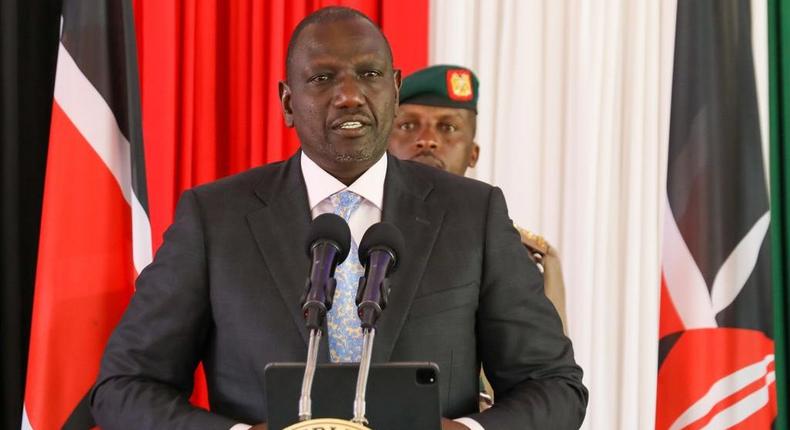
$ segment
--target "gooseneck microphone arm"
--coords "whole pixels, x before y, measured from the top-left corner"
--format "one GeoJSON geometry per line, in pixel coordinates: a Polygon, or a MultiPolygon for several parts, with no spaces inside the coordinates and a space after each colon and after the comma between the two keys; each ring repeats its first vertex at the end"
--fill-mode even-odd
{"type": "Polygon", "coordinates": [[[331,309],[336,285],[334,274],[336,267],[347,257],[350,247],[350,231],[348,226],[342,218],[333,214],[324,214],[315,218],[311,224],[307,242],[307,253],[311,260],[311,266],[309,275],[306,281],[305,292],[301,300],[301,304],[306,326],[310,333],[305,369],[300,396],[298,417],[301,422],[312,418],[311,397],[312,383],[314,378],[321,336],[326,313],[331,309]]]}
{"type": "Polygon", "coordinates": [[[364,235],[359,247],[359,260],[365,267],[365,275],[360,278],[356,300],[363,333],[363,346],[355,394],[353,422],[365,425],[368,423],[365,414],[366,409],[365,396],[371,361],[373,344],[375,336],[375,325],[382,312],[386,308],[390,287],[388,277],[398,266],[398,258],[405,246],[402,234],[394,225],[383,222],[371,226],[364,235]]]}

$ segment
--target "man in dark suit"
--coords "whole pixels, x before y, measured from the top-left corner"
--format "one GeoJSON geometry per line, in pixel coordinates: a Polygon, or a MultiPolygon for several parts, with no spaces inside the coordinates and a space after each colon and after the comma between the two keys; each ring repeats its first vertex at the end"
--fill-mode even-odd
{"type": "MultiPolygon", "coordinates": [[[[537,270],[518,263],[527,256],[509,219],[500,189],[385,155],[387,140],[395,114],[400,74],[393,70],[389,44],[371,21],[351,9],[329,8],[309,16],[295,29],[288,52],[286,81],[279,83],[285,123],[296,128],[303,150],[285,162],[268,165],[185,192],[153,263],[141,273],[132,302],[109,342],[91,398],[92,412],[103,429],[228,429],[266,420],[262,370],[270,362],[305,360],[308,339],[298,302],[310,263],[303,250],[311,218],[334,209],[337,195],[349,191],[362,201],[348,221],[355,241],[367,226],[380,220],[394,223],[404,234],[406,249],[399,269],[391,278],[392,289],[387,309],[379,319],[373,361],[432,361],[439,364],[442,414],[461,421],[442,420],[443,429],[576,428],[583,419],[587,396],[570,342],[564,335],[556,312],[545,297],[537,270]],[[212,412],[196,409],[188,404],[194,368],[201,359],[205,366],[212,412]],[[477,414],[477,375],[482,361],[497,393],[497,406],[481,414],[477,414]]],[[[346,351],[333,346],[333,339],[355,334],[330,328],[319,353],[320,361],[345,361],[346,351]]]]}

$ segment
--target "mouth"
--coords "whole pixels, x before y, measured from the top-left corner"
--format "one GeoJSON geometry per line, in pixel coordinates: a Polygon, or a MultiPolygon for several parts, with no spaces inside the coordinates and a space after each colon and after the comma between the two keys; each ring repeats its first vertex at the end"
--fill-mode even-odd
{"type": "Polygon", "coordinates": [[[445,165],[443,161],[430,153],[421,153],[411,158],[411,160],[440,169],[445,170],[445,165]]]}
{"type": "Polygon", "coordinates": [[[331,125],[332,131],[345,137],[349,137],[350,138],[363,136],[368,132],[370,125],[366,119],[358,118],[346,118],[334,121],[331,125]]]}

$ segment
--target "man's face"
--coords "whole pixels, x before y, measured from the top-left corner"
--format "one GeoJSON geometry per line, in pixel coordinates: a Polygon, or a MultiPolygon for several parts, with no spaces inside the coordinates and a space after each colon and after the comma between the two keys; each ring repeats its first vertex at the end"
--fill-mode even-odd
{"type": "Polygon", "coordinates": [[[400,75],[398,71],[393,71],[386,42],[372,24],[360,18],[312,24],[304,29],[296,42],[286,82],[280,82],[280,94],[286,125],[295,126],[304,152],[321,167],[342,181],[350,183],[375,163],[386,150],[387,140],[396,110],[400,75]]]}
{"type": "Polygon", "coordinates": [[[466,109],[439,107],[411,104],[404,104],[399,107],[399,112],[389,140],[389,151],[398,158],[412,160],[437,167],[462,176],[468,167],[475,167],[479,153],[479,147],[474,141],[476,114],[466,109]]]}

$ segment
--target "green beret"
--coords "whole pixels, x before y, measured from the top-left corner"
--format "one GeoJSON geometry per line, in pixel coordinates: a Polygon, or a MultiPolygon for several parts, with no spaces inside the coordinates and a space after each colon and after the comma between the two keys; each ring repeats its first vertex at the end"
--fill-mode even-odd
{"type": "Polygon", "coordinates": [[[478,91],[479,83],[477,78],[472,71],[464,67],[452,65],[435,65],[418,71],[403,79],[399,95],[399,104],[412,104],[467,109],[477,112],[478,91]]]}

